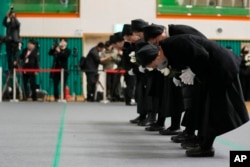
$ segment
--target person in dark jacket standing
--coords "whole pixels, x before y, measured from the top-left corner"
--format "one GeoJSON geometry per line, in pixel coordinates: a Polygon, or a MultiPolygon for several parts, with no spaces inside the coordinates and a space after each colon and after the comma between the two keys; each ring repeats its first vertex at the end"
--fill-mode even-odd
{"type": "Polygon", "coordinates": [[[194,76],[200,82],[202,89],[195,97],[199,99],[199,103],[195,103],[195,107],[197,112],[197,117],[193,121],[197,124],[196,129],[198,130],[199,142],[199,146],[187,150],[186,155],[190,157],[209,157],[214,156],[214,152],[213,143],[216,137],[239,127],[249,121],[247,109],[245,105],[240,83],[239,80],[239,62],[235,56],[225,48],[213,41],[208,40],[204,38],[193,35],[180,35],[176,36],[170,37],[160,42],[160,46],[149,44],[143,47],[136,53],[144,66],[155,68],[164,61],[168,61],[168,65],[175,69],[179,69],[182,73],[179,77],[183,83],[190,85],[194,85],[194,76]],[[183,67],[189,67],[184,69],[183,67]]]}
{"type": "Polygon", "coordinates": [[[10,71],[13,69],[13,62],[17,60],[16,59],[18,55],[19,46],[20,38],[20,23],[16,17],[16,16],[13,10],[12,10],[7,13],[3,20],[3,24],[6,28],[6,35],[5,40],[7,57],[8,63],[8,67],[10,71]]]}
{"type": "Polygon", "coordinates": [[[250,46],[243,46],[241,50],[241,54],[239,58],[241,62],[240,67],[240,79],[242,86],[243,93],[245,101],[249,101],[250,99],[250,46]]]}
{"type": "MultiPolygon", "coordinates": [[[[34,39],[30,39],[28,42],[27,47],[22,52],[20,56],[20,58],[22,62],[22,68],[25,69],[38,69],[39,67],[39,53],[36,48],[36,42],[34,39]]],[[[24,96],[24,98],[23,100],[27,100],[30,94],[30,92],[28,88],[28,82],[30,85],[32,95],[31,96],[33,101],[35,101],[37,100],[36,87],[36,72],[24,72],[23,75],[24,96]]]]}
{"type": "MultiPolygon", "coordinates": [[[[63,88],[64,92],[65,90],[67,79],[68,73],[67,68],[68,70],[68,58],[71,54],[71,50],[68,48],[67,47],[67,39],[65,38],[61,38],[60,41],[59,45],[54,47],[50,49],[49,54],[50,55],[54,57],[52,69],[64,69],[64,74],[63,88]]],[[[58,101],[59,99],[59,86],[61,78],[61,74],[58,72],[56,73],[52,73],[51,78],[53,79],[54,85],[54,95],[55,101],[58,101]]],[[[65,96],[65,91],[64,94],[65,96]]]]}
{"type": "Polygon", "coordinates": [[[95,101],[94,97],[96,89],[96,84],[98,80],[99,75],[98,74],[98,67],[101,62],[104,62],[111,59],[112,57],[111,55],[104,57],[101,58],[99,54],[100,53],[104,51],[105,45],[103,42],[99,42],[97,45],[92,48],[91,48],[86,57],[86,65],[85,72],[87,79],[87,101],[93,102],[94,101],[95,101]]]}

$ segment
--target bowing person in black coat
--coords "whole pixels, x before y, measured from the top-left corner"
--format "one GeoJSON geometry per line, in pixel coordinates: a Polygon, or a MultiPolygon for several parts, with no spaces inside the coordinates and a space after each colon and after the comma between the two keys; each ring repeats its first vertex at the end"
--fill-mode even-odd
{"type": "MultiPolygon", "coordinates": [[[[32,39],[31,38],[28,42],[27,47],[22,52],[20,56],[20,60],[22,61],[22,68],[25,69],[38,69],[39,67],[39,53],[36,48],[36,41],[32,39]]],[[[23,100],[25,100],[29,97],[30,93],[28,86],[29,83],[30,85],[32,95],[31,96],[33,101],[35,101],[37,100],[36,87],[36,72],[24,72],[23,75],[24,96],[23,100]]]]}
{"type": "MultiPolygon", "coordinates": [[[[160,134],[165,135],[178,135],[171,138],[174,142],[191,142],[196,141],[195,131],[191,122],[186,121],[189,117],[193,115],[193,111],[192,107],[193,97],[194,92],[199,91],[199,85],[186,85],[180,82],[177,78],[173,78],[166,75],[167,70],[166,65],[161,65],[160,69],[158,69],[158,73],[162,73],[163,80],[164,84],[163,88],[159,86],[153,86],[153,90],[150,92],[159,92],[158,95],[156,94],[153,96],[158,96],[161,102],[159,103],[158,118],[157,122],[150,127],[146,128],[146,130],[153,131],[160,130],[160,134]],[[165,118],[171,116],[171,124],[168,128],[161,130],[164,126],[165,118]],[[187,128],[181,133],[180,124],[182,112],[186,110],[184,118],[181,124],[187,128]],[[154,89],[162,89],[159,91],[154,89]]],[[[152,24],[144,28],[144,36],[145,40],[152,44],[159,44],[160,41],[171,36],[174,36],[184,34],[191,34],[206,38],[201,32],[190,26],[186,25],[169,25],[165,27],[161,25],[152,24]]],[[[153,79],[154,83],[158,84],[158,79],[153,79]]],[[[160,77],[160,75],[157,76],[160,77]]]]}
{"type": "Polygon", "coordinates": [[[124,75],[124,80],[126,84],[126,87],[124,91],[125,104],[129,106],[136,105],[135,101],[132,100],[135,100],[135,91],[136,79],[135,75],[129,75],[128,72],[131,69],[136,68],[136,66],[135,64],[131,62],[131,55],[133,55],[133,43],[139,38],[133,34],[130,24],[124,24],[122,31],[122,34],[124,39],[123,54],[121,58],[122,63],[122,67],[126,70],[126,73],[124,75]]]}
{"type": "Polygon", "coordinates": [[[187,150],[185,155],[192,157],[201,157],[214,156],[213,143],[216,137],[239,127],[250,120],[247,111],[244,101],[240,83],[239,80],[239,62],[235,56],[225,48],[215,42],[193,35],[178,35],[166,39],[160,42],[160,46],[157,46],[150,44],[143,47],[136,53],[140,59],[142,64],[148,67],[155,68],[164,61],[167,61],[169,66],[175,69],[182,70],[182,73],[179,77],[183,83],[190,85],[194,84],[194,77],[197,77],[203,89],[195,96],[199,98],[199,102],[195,106],[197,113],[196,119],[191,121],[196,121],[199,138],[200,136],[199,146],[187,150]],[[184,65],[185,66],[190,68],[183,69],[184,65]]]}

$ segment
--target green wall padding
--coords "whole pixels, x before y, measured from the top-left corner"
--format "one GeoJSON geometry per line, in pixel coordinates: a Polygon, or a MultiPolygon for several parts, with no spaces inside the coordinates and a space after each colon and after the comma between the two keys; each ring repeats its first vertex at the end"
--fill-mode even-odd
{"type": "Polygon", "coordinates": [[[229,46],[234,50],[232,51],[236,54],[234,55],[240,56],[240,52],[242,43],[250,43],[250,41],[236,40],[216,40],[216,42],[225,47],[229,46]]]}

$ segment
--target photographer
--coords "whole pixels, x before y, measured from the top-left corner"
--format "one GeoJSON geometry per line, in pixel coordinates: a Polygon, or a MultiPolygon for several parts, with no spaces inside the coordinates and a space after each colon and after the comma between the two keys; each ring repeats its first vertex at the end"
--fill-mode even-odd
{"type": "Polygon", "coordinates": [[[20,40],[20,23],[16,17],[13,7],[12,7],[3,20],[3,26],[7,27],[6,28],[6,35],[5,39],[6,47],[6,51],[8,59],[8,67],[11,72],[13,68],[13,63],[15,60],[18,54],[18,47],[20,40]]]}
{"type": "MultiPolygon", "coordinates": [[[[67,47],[67,39],[65,38],[61,38],[58,46],[55,45],[55,41],[54,44],[50,50],[49,53],[49,55],[54,56],[54,59],[52,69],[64,69],[64,80],[63,82],[64,92],[67,80],[68,72],[67,73],[68,65],[68,58],[71,54],[71,50],[68,48],[67,47]]],[[[56,102],[59,98],[59,88],[58,88],[61,78],[60,73],[51,73],[50,77],[53,79],[54,85],[54,96],[56,102]]],[[[65,94],[65,92],[63,93],[65,94]]]]}

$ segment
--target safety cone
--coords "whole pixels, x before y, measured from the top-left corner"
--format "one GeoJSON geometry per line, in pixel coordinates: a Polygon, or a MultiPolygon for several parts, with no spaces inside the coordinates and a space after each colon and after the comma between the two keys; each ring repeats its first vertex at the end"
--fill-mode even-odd
{"type": "Polygon", "coordinates": [[[68,100],[66,101],[71,100],[70,91],[70,89],[67,85],[65,88],[65,99],[68,100]]]}

